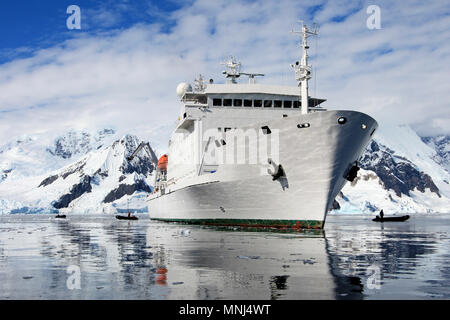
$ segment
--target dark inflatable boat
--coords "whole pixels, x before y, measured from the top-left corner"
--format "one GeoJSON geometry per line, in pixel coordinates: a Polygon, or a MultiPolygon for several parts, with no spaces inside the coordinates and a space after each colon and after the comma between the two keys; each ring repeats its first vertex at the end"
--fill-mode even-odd
{"type": "Polygon", "coordinates": [[[65,219],[66,217],[66,215],[59,215],[59,214],[54,217],[56,218],[65,219]]]}
{"type": "Polygon", "coordinates": [[[134,216],[128,216],[116,215],[116,219],[123,220],[138,220],[138,217],[134,216]]]}
{"type": "Polygon", "coordinates": [[[379,222],[402,222],[407,220],[411,217],[408,215],[404,215],[406,216],[390,217],[386,217],[380,218],[378,215],[376,218],[372,219],[372,221],[379,222]]]}

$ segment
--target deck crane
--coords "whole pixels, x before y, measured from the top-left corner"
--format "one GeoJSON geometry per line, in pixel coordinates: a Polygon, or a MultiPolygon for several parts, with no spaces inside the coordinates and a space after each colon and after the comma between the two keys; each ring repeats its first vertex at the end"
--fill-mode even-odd
{"type": "Polygon", "coordinates": [[[152,161],[155,165],[156,166],[158,162],[158,159],[156,155],[150,145],[149,142],[141,142],[140,144],[133,153],[129,156],[127,158],[128,161],[132,161],[134,158],[140,151],[142,149],[145,147],[147,147],[150,153],[151,159],[152,161]]]}

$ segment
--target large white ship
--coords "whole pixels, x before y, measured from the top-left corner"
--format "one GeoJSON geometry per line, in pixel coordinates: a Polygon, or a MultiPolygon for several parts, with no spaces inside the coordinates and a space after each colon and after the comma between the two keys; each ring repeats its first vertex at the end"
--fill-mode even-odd
{"type": "Polygon", "coordinates": [[[182,105],[177,125],[169,142],[167,157],[160,160],[155,180],[155,191],[148,198],[148,210],[150,218],[158,220],[199,224],[262,227],[323,228],[327,213],[346,181],[355,179],[358,170],[357,161],[377,128],[377,121],[362,112],[342,110],[326,110],[319,105],[326,100],[308,96],[308,81],[311,77],[311,67],[308,63],[308,37],[318,33],[304,25],[299,33],[301,37],[302,58],[293,65],[298,86],[280,86],[255,83],[255,77],[264,75],[240,72],[241,65],[232,58],[225,63],[226,84],[216,84],[211,80],[205,82],[200,75],[193,86],[182,82],[177,89],[182,105]],[[237,83],[242,76],[248,76],[248,83],[237,83]]]}

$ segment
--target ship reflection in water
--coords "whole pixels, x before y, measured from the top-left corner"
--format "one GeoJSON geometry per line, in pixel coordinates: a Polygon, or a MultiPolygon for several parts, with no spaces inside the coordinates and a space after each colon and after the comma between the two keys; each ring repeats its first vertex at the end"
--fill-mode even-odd
{"type": "Polygon", "coordinates": [[[324,231],[287,233],[283,232],[255,232],[161,223],[149,221],[144,214],[138,221],[118,221],[108,216],[71,216],[64,220],[58,220],[46,215],[16,215],[0,217],[0,299],[410,299],[450,299],[450,248],[449,244],[450,216],[414,216],[406,223],[373,223],[369,217],[330,216],[324,231]]]}

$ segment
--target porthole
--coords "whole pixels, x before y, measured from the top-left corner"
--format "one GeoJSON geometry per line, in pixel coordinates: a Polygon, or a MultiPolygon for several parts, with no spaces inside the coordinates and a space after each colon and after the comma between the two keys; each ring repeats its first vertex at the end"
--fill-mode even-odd
{"type": "Polygon", "coordinates": [[[346,123],[347,121],[348,120],[344,117],[339,117],[338,119],[338,123],[341,124],[341,125],[346,123]]]}
{"type": "Polygon", "coordinates": [[[297,128],[309,128],[310,127],[310,123],[301,123],[303,124],[299,124],[298,123],[297,128]]]}

